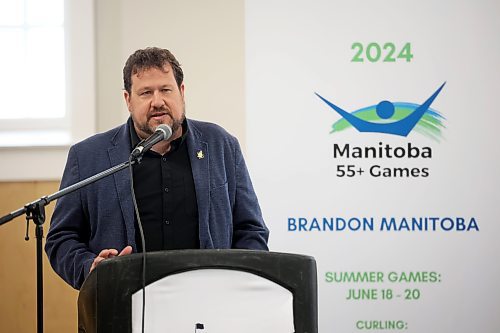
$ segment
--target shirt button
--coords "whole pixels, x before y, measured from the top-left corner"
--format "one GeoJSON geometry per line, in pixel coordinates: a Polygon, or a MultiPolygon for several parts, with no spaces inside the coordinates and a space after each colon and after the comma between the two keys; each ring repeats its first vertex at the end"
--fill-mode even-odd
{"type": "Polygon", "coordinates": [[[166,157],[163,157],[162,160],[164,162],[168,161],[167,160],[166,157]]]}
{"type": "Polygon", "coordinates": [[[169,220],[165,220],[165,224],[168,225],[170,224],[170,221],[169,220]]]}
{"type": "Polygon", "coordinates": [[[165,187],[164,191],[168,193],[169,192],[169,188],[167,187],[165,187]]]}

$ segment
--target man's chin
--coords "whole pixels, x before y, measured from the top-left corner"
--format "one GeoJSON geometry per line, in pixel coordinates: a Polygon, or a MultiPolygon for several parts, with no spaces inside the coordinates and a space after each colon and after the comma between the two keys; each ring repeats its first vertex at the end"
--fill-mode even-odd
{"type": "Polygon", "coordinates": [[[154,132],[158,126],[163,124],[165,125],[169,125],[167,126],[172,127],[171,121],[168,121],[171,119],[165,119],[159,120],[155,119],[151,119],[148,123],[148,126],[151,131],[151,134],[154,133],[154,132]]]}

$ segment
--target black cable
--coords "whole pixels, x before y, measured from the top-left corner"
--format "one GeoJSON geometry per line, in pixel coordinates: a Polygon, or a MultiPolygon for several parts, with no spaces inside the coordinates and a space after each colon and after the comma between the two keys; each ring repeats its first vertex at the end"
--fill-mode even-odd
{"type": "Polygon", "coordinates": [[[134,207],[135,213],[137,218],[139,230],[142,246],[142,256],[143,260],[142,267],[142,321],[141,325],[142,329],[142,333],[144,333],[145,321],[145,299],[146,295],[145,292],[146,270],[146,258],[145,239],[140,216],[137,204],[134,187],[134,182],[132,164],[132,154],[129,158],[129,168],[131,183],[131,191],[134,207]]]}

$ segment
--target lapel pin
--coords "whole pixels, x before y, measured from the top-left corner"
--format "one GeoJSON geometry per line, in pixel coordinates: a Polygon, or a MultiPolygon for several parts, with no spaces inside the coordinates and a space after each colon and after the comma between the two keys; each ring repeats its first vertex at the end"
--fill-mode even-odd
{"type": "Polygon", "coordinates": [[[204,154],[202,150],[201,150],[197,152],[197,157],[198,159],[202,159],[204,158],[204,154]]]}

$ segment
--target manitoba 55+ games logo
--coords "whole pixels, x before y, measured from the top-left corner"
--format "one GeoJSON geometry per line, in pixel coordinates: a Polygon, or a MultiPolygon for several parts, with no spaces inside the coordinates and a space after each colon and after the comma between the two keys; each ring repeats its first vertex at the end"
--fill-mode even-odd
{"type": "Polygon", "coordinates": [[[444,82],[422,105],[406,102],[392,102],[384,100],[375,105],[362,108],[351,113],[344,110],[326,99],[317,93],[315,93],[319,98],[339,114],[342,118],[333,124],[331,132],[339,132],[352,127],[356,128],[360,132],[372,132],[396,135],[406,137],[410,132],[414,130],[437,141],[441,139],[441,131],[444,127],[443,122],[445,118],[437,110],[429,108],[443,88],[445,84],[444,82]]]}

